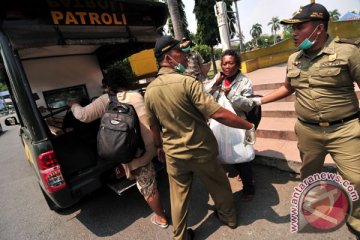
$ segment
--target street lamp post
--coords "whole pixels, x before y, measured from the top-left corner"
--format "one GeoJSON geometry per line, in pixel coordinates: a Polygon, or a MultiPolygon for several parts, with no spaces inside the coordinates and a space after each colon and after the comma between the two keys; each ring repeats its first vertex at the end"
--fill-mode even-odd
{"type": "Polygon", "coordinates": [[[218,1],[214,6],[215,14],[217,18],[217,20],[219,31],[221,42],[222,47],[223,51],[230,49],[231,45],[230,46],[229,28],[227,18],[227,10],[226,5],[224,1],[218,1]]]}
{"type": "Polygon", "coordinates": [[[241,30],[240,25],[239,13],[238,12],[237,1],[241,1],[239,0],[234,0],[235,6],[236,14],[238,29],[238,34],[240,45],[240,53],[242,50],[242,46],[243,48],[242,44],[243,45],[242,42],[241,30]]]}

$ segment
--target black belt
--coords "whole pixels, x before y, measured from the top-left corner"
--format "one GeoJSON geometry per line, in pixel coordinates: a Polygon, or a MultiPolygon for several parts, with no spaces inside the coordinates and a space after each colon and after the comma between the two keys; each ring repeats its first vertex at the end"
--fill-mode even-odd
{"type": "Polygon", "coordinates": [[[306,124],[313,125],[317,126],[326,127],[333,125],[344,123],[354,119],[359,118],[360,115],[359,112],[357,113],[352,115],[344,118],[340,120],[329,122],[317,122],[319,123],[307,122],[302,120],[298,118],[299,121],[306,124]]]}

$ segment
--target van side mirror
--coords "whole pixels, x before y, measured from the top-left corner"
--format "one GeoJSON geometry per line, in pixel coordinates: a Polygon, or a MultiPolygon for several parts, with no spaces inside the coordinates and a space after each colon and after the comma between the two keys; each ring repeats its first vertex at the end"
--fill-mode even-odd
{"type": "Polygon", "coordinates": [[[9,117],[5,119],[4,122],[6,126],[10,126],[19,125],[19,123],[16,117],[9,117]]]}

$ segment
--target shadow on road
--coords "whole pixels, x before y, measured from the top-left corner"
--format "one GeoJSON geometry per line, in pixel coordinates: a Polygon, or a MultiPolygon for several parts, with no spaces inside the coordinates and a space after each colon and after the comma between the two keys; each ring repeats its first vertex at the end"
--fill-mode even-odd
{"type": "MultiPolygon", "coordinates": [[[[123,195],[119,196],[109,188],[104,188],[95,193],[77,206],[80,210],[79,214],[76,217],[81,223],[97,236],[102,237],[115,235],[135,222],[142,218],[147,218],[152,214],[152,210],[148,206],[143,197],[135,186],[124,192],[123,195]]],[[[158,175],[158,186],[164,206],[168,213],[169,205],[169,198],[167,177],[163,170],[158,175]]]]}
{"type": "MultiPolygon", "coordinates": [[[[152,212],[139,192],[136,187],[125,192],[121,197],[117,195],[109,189],[104,188],[96,192],[79,203],[70,209],[61,212],[61,214],[67,215],[79,210],[76,218],[95,235],[100,237],[113,236],[125,229],[140,219],[149,218],[152,212]]],[[[284,185],[290,181],[297,181],[295,174],[268,167],[257,165],[253,165],[254,176],[256,189],[256,194],[254,198],[251,202],[243,202],[240,200],[242,184],[234,178],[237,174],[231,166],[224,166],[232,186],[234,198],[238,213],[239,227],[250,225],[258,220],[263,219],[272,223],[280,224],[289,222],[289,214],[279,215],[273,208],[280,203],[278,191],[273,185],[284,185]]],[[[209,239],[222,225],[211,211],[214,209],[212,201],[204,186],[198,178],[195,178],[193,185],[190,202],[188,220],[188,227],[195,229],[196,239],[209,239]]],[[[158,185],[166,212],[169,218],[170,226],[168,230],[168,235],[172,236],[172,227],[170,219],[169,187],[166,173],[162,170],[158,178],[158,185]]],[[[255,224],[251,231],[261,231],[261,225],[255,224]]],[[[290,201],[291,194],[289,191],[287,200],[290,201]]],[[[284,188],[286,192],[289,189],[284,188]]]]}
{"type": "MultiPolygon", "coordinates": [[[[242,202],[240,199],[242,192],[242,184],[234,179],[238,172],[230,165],[223,165],[228,174],[233,190],[233,194],[238,214],[238,227],[250,225],[257,221],[263,219],[276,224],[288,223],[290,219],[290,215],[288,213],[284,215],[279,215],[272,207],[279,205],[280,201],[278,192],[273,185],[276,184],[284,185],[290,181],[296,181],[297,179],[295,175],[291,173],[278,170],[278,169],[266,167],[259,165],[253,165],[254,179],[256,190],[255,198],[249,202],[242,202]]],[[[215,218],[214,214],[210,214],[201,224],[196,230],[196,239],[208,239],[210,235],[223,225],[215,218]]],[[[261,225],[257,224],[257,226],[254,226],[252,231],[269,231],[269,229],[261,229],[261,225]]],[[[289,193],[289,202],[290,200],[291,193],[289,193]]]]}

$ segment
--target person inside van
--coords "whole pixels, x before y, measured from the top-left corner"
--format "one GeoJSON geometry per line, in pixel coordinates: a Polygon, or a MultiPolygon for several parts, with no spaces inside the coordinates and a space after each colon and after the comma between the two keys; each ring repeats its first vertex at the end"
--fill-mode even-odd
{"type": "MultiPolygon", "coordinates": [[[[133,159],[132,161],[126,164],[122,164],[125,170],[128,179],[135,179],[140,192],[144,197],[149,206],[154,212],[151,218],[152,223],[162,228],[168,228],[168,222],[163,207],[157,187],[156,174],[152,161],[153,158],[157,156],[157,152],[153,141],[150,129],[147,122],[147,117],[144,105],[144,100],[141,94],[137,91],[129,90],[129,82],[119,70],[113,70],[104,75],[102,82],[104,90],[105,88],[111,94],[116,94],[119,102],[121,102],[133,105],[139,118],[140,122],[141,133],[145,146],[146,151],[141,157],[133,159]]],[[[105,112],[106,107],[110,99],[108,94],[105,93],[89,104],[83,107],[78,102],[74,101],[68,103],[75,118],[82,122],[91,122],[102,117],[105,112]]]]}

